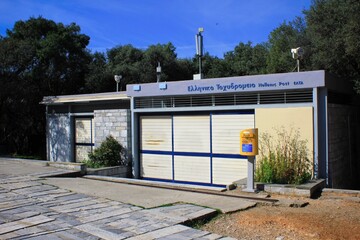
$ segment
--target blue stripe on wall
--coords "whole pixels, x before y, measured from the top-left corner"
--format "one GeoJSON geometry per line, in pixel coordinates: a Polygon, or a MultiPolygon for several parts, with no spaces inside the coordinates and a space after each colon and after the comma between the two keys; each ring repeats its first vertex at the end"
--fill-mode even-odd
{"type": "Polygon", "coordinates": [[[239,159],[247,159],[247,156],[245,156],[238,154],[214,154],[213,152],[212,157],[220,158],[224,158],[239,159]]]}
{"type": "Polygon", "coordinates": [[[221,158],[240,159],[247,159],[247,157],[239,154],[219,154],[215,153],[211,154],[212,153],[196,152],[175,152],[169,151],[151,150],[142,150],[141,153],[143,154],[147,154],[166,155],[183,156],[202,157],[212,157],[221,158]]]}

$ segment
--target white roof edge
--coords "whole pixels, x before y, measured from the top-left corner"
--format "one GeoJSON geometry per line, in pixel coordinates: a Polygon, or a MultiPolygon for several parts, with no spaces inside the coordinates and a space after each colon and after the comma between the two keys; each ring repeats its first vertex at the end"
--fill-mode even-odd
{"type": "Polygon", "coordinates": [[[41,104],[48,105],[52,105],[68,103],[72,103],[91,102],[99,101],[114,100],[127,100],[131,98],[126,95],[126,92],[107,92],[109,93],[104,93],[84,94],[72,95],[50,96],[45,96],[41,102],[39,103],[41,104]]]}

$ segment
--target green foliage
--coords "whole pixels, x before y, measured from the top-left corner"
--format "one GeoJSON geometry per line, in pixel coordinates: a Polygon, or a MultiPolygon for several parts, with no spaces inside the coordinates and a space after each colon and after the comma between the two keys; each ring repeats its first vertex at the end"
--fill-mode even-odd
{"type": "Polygon", "coordinates": [[[175,52],[175,48],[171,42],[166,44],[162,44],[150,45],[144,52],[144,57],[141,63],[141,68],[138,70],[141,70],[141,74],[140,81],[143,82],[152,82],[156,81],[156,73],[155,69],[159,61],[162,69],[161,76],[161,81],[170,81],[176,80],[176,76],[172,72],[177,69],[176,58],[177,56],[175,52]]]}
{"type": "Polygon", "coordinates": [[[95,93],[98,92],[113,92],[116,88],[114,82],[114,76],[109,70],[109,69],[106,57],[104,53],[95,52],[94,54],[91,54],[91,61],[88,66],[88,71],[85,78],[85,92],[95,93]]]}
{"type": "Polygon", "coordinates": [[[109,136],[101,143],[100,147],[96,148],[93,152],[89,153],[88,156],[89,160],[85,162],[89,167],[106,167],[124,165],[126,164],[125,158],[123,157],[124,153],[124,149],[122,145],[115,139],[111,136],[109,136]]]}
{"type": "Polygon", "coordinates": [[[272,136],[266,133],[261,136],[260,141],[261,158],[258,160],[256,170],[256,181],[268,183],[295,184],[301,184],[307,182],[311,177],[311,164],[308,158],[309,151],[306,146],[306,141],[300,139],[300,132],[291,130],[288,132],[283,128],[277,131],[277,136],[272,136]]]}
{"type": "Polygon", "coordinates": [[[312,52],[312,69],[322,69],[327,70],[341,77],[345,80],[350,80],[354,81],[356,90],[360,95],[360,2],[351,0],[314,0],[309,10],[305,12],[306,16],[308,32],[308,36],[311,40],[312,52]]]}
{"type": "Polygon", "coordinates": [[[240,42],[235,48],[234,51],[227,52],[224,56],[224,60],[230,72],[230,75],[235,76],[241,76],[248,75],[261,74],[266,73],[266,61],[268,54],[268,49],[266,44],[258,44],[253,47],[251,42],[245,43],[240,42]]]}
{"type": "Polygon", "coordinates": [[[73,23],[67,26],[39,17],[16,22],[12,30],[7,30],[6,36],[0,38],[0,118],[0,143],[4,142],[13,147],[12,151],[21,154],[45,154],[45,127],[44,108],[39,103],[45,95],[58,95],[79,93],[84,84],[83,80],[87,67],[89,56],[86,47],[89,42],[89,37],[80,33],[80,27],[73,23]]]}
{"type": "MultiPolygon", "coordinates": [[[[115,47],[107,51],[108,67],[107,71],[112,74],[112,82],[114,82],[113,75],[117,74],[121,74],[123,77],[120,88],[124,91],[126,84],[140,83],[141,79],[140,74],[140,69],[142,68],[141,63],[144,57],[144,52],[141,50],[134,47],[130,44],[126,45],[115,47]]],[[[115,83],[114,85],[113,92],[115,89],[115,83]]],[[[155,70],[155,65],[154,68],[155,70]]]]}
{"type": "MultiPolygon", "coordinates": [[[[230,76],[229,66],[227,66],[224,60],[217,57],[212,56],[208,53],[207,54],[206,52],[202,58],[202,72],[205,78],[216,78],[230,76]]],[[[194,73],[198,73],[198,58],[194,58],[193,62],[195,67],[193,74],[194,73]]]]}
{"type": "Polygon", "coordinates": [[[310,69],[309,65],[310,45],[310,40],[308,39],[305,20],[301,17],[297,17],[292,21],[288,23],[283,23],[278,27],[271,32],[269,36],[269,53],[267,59],[267,73],[276,73],[289,72],[294,71],[294,67],[296,66],[296,60],[292,59],[291,49],[294,48],[301,47],[305,50],[305,55],[300,63],[301,69],[302,71],[310,69]]]}

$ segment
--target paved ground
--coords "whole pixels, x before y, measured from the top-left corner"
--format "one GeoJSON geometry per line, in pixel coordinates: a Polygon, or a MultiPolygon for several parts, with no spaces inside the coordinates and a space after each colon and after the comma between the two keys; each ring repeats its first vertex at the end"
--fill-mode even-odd
{"type": "MultiPolygon", "coordinates": [[[[69,179],[67,184],[87,189],[94,194],[85,194],[80,191],[72,191],[48,183],[52,182],[59,182],[59,179],[42,180],[38,177],[49,175],[63,171],[55,168],[45,167],[43,163],[18,161],[7,161],[0,158],[0,239],[147,239],[230,239],[219,235],[204,231],[198,230],[182,225],[183,223],[206,215],[216,213],[213,209],[184,203],[147,209],[138,206],[128,197],[128,203],[111,199],[118,197],[104,196],[102,192],[105,189],[118,195],[128,196],[130,191],[140,192],[142,189],[126,189],[122,188],[112,189],[103,182],[88,180],[79,184],[83,179],[69,179]]],[[[136,193],[133,198],[151,198],[156,196],[156,189],[152,192],[146,192],[141,196],[136,193]]],[[[172,197],[173,190],[166,190],[168,195],[172,197]]],[[[182,201],[175,193],[177,202],[182,201]]],[[[161,193],[164,197],[167,193],[161,193]]]]}
{"type": "Polygon", "coordinates": [[[114,200],[139,206],[146,208],[151,208],[178,203],[190,203],[202,206],[206,206],[215,209],[217,209],[224,213],[232,212],[249,208],[255,206],[256,202],[248,201],[236,198],[226,198],[221,196],[217,196],[192,192],[188,192],[144,186],[140,186],[103,181],[81,178],[48,178],[42,181],[44,183],[56,186],[68,190],[93,196],[99,196],[114,200]]]}

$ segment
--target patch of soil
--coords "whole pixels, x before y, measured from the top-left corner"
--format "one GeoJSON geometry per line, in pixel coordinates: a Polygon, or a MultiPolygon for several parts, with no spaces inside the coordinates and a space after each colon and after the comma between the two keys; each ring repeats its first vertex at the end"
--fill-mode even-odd
{"type": "MultiPolygon", "coordinates": [[[[338,197],[334,198],[328,197],[323,197],[318,199],[301,199],[310,203],[304,208],[294,208],[281,206],[261,205],[251,209],[231,214],[225,214],[204,225],[201,229],[215,233],[240,239],[306,239],[360,239],[360,201],[350,197],[338,197]]],[[[286,197],[281,196],[273,197],[279,199],[286,197]]]]}

